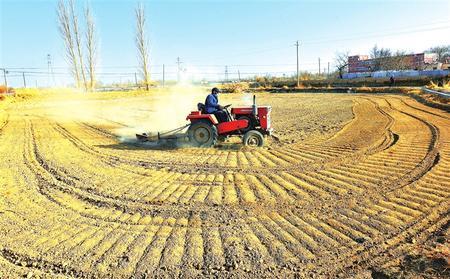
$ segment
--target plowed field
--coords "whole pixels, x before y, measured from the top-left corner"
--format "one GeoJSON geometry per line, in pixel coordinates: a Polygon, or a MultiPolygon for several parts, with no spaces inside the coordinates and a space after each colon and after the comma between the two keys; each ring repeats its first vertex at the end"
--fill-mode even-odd
{"type": "MultiPolygon", "coordinates": [[[[152,106],[164,104],[163,111],[171,113],[170,99],[148,96],[110,98],[84,97],[80,100],[34,100],[15,104],[0,110],[0,278],[15,278],[20,276],[102,278],[133,278],[186,276],[253,277],[370,277],[372,268],[389,268],[417,245],[426,242],[431,232],[448,225],[450,204],[450,114],[422,105],[406,97],[390,95],[298,94],[259,94],[257,103],[273,105],[272,121],[280,141],[270,140],[264,148],[244,148],[233,141],[213,148],[169,148],[151,145],[138,145],[124,139],[138,127],[174,128],[174,124],[184,123],[184,117],[193,104],[188,102],[183,110],[177,106],[181,120],[168,120],[152,106]]],[[[221,103],[243,104],[240,95],[222,95],[221,103]]]]}

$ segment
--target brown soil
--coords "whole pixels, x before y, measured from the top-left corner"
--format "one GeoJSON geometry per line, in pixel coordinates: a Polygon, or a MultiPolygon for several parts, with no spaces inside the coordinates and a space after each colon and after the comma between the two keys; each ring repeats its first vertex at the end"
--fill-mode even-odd
{"type": "MultiPolygon", "coordinates": [[[[26,101],[0,108],[0,278],[34,277],[39,278],[102,278],[191,277],[250,278],[270,277],[289,278],[329,278],[444,277],[448,275],[450,168],[450,114],[427,107],[407,97],[343,94],[258,94],[258,103],[273,105],[272,121],[280,141],[271,140],[262,148],[243,148],[235,139],[216,148],[167,148],[130,142],[127,136],[139,126],[173,126],[160,112],[149,108],[150,104],[169,101],[159,95],[105,98],[88,97],[59,100],[26,101]]],[[[246,98],[236,94],[221,97],[223,103],[244,104],[246,98]]]]}

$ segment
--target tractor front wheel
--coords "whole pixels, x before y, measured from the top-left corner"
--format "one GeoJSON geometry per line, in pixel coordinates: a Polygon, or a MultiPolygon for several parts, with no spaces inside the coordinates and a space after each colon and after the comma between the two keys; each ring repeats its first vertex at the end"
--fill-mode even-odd
{"type": "Polygon", "coordinates": [[[200,147],[211,147],[216,143],[218,136],[217,128],[213,125],[209,123],[202,121],[198,121],[190,125],[188,131],[188,135],[190,142],[193,146],[200,147]]]}
{"type": "Polygon", "coordinates": [[[254,130],[250,130],[244,134],[243,140],[243,144],[247,146],[256,147],[262,147],[264,144],[264,136],[258,131],[254,130]]]}

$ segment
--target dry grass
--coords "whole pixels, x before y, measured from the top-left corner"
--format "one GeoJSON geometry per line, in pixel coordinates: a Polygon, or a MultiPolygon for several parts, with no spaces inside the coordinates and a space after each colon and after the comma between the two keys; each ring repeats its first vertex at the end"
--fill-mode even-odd
{"type": "Polygon", "coordinates": [[[445,92],[450,92],[450,80],[442,82],[442,85],[436,84],[435,82],[431,81],[427,87],[427,88],[438,91],[445,92]]]}
{"type": "Polygon", "coordinates": [[[239,82],[237,83],[228,83],[224,84],[221,86],[221,90],[226,93],[241,93],[246,91],[250,88],[249,83],[245,82],[239,82]]]}

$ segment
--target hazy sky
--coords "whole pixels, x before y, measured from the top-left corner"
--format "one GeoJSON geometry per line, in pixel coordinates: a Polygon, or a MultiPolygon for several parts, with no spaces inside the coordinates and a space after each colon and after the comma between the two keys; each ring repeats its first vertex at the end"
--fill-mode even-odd
{"type": "MultiPolygon", "coordinates": [[[[219,79],[224,77],[225,66],[228,65],[229,77],[233,79],[238,70],[243,74],[291,74],[296,70],[295,41],[300,40],[300,69],[318,72],[318,57],[322,60],[321,69],[327,67],[327,62],[332,62],[337,51],[349,50],[351,54],[366,54],[373,45],[415,52],[420,52],[434,45],[450,44],[450,1],[233,1],[170,1],[143,1],[146,7],[153,79],[160,79],[161,64],[166,64],[166,74],[169,79],[176,76],[176,57],[180,57],[188,74],[195,74],[195,78],[206,78],[219,79]]],[[[23,71],[47,72],[47,54],[51,54],[55,74],[67,72],[62,41],[57,28],[56,0],[0,0],[1,18],[1,46],[0,67],[9,68],[11,82],[21,82],[19,75],[12,68],[36,68],[23,71]]],[[[90,0],[98,29],[99,45],[99,76],[107,81],[114,77],[123,81],[133,79],[137,63],[134,39],[134,11],[137,1],[131,0],[90,0]]],[[[82,9],[88,1],[78,0],[80,23],[82,23],[82,9]]],[[[30,79],[45,82],[39,80],[37,73],[29,73],[30,79]]]]}

